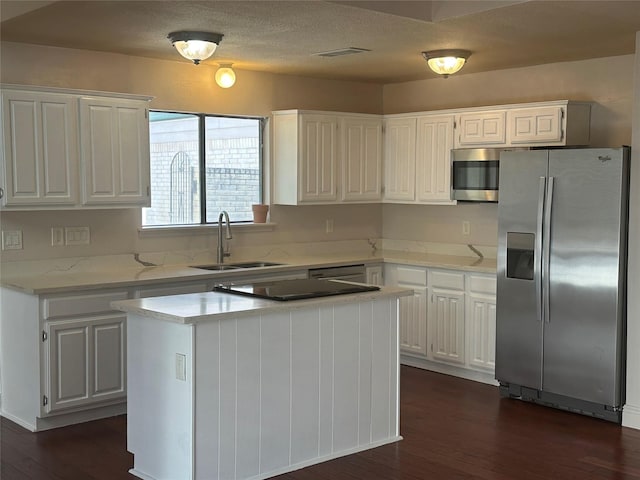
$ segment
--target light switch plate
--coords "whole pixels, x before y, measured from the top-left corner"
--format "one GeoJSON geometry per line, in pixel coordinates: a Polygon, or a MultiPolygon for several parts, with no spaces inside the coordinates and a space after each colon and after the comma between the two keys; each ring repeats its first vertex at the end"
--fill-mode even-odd
{"type": "Polygon", "coordinates": [[[63,246],[65,245],[65,241],[64,228],[62,227],[52,227],[51,230],[51,245],[54,246],[63,246]]]}
{"type": "Polygon", "coordinates": [[[89,227],[65,227],[65,245],[90,245],[90,231],[89,227]]]}
{"type": "Polygon", "coordinates": [[[176,379],[182,381],[186,381],[186,355],[184,354],[176,353],[175,368],[176,366],[176,379]]]}
{"type": "Polygon", "coordinates": [[[2,250],[19,250],[23,248],[22,237],[22,230],[17,230],[15,231],[2,231],[2,250]]]}

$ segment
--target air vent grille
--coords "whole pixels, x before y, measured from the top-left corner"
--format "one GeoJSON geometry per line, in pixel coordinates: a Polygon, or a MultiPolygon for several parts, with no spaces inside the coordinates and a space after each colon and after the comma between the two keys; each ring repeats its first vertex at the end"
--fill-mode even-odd
{"type": "Polygon", "coordinates": [[[328,57],[334,57],[348,55],[356,54],[371,51],[368,49],[353,47],[344,48],[325,52],[322,52],[311,54],[315,56],[328,57]]]}

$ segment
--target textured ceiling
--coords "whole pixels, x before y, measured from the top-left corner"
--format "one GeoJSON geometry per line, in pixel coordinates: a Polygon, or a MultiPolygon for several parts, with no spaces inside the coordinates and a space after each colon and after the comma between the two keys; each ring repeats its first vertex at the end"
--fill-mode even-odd
{"type": "Polygon", "coordinates": [[[111,52],[184,62],[166,38],[169,32],[180,30],[201,30],[222,33],[224,37],[216,53],[207,63],[231,62],[239,69],[317,77],[389,83],[434,77],[421,56],[420,51],[444,48],[462,48],[473,52],[467,65],[459,74],[634,53],[635,32],[640,31],[640,1],[413,1],[202,1],[31,1],[1,0],[0,5],[0,40],[111,52]],[[365,48],[372,51],[343,57],[323,58],[311,54],[347,47],[365,48]]]}

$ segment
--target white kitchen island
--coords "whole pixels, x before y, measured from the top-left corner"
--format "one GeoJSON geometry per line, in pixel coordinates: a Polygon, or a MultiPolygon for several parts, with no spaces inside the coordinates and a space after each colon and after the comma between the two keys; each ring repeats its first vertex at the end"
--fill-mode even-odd
{"type": "Polygon", "coordinates": [[[398,297],[411,294],[410,290],[384,287],[380,291],[283,302],[213,292],[120,301],[111,305],[127,313],[128,450],[134,454],[134,467],[130,472],[142,479],[262,479],[399,440],[399,384],[398,297]]]}

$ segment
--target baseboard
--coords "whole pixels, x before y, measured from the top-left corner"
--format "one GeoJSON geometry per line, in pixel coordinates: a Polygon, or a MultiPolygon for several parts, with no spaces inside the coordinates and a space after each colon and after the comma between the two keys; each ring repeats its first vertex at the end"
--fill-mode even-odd
{"type": "Polygon", "coordinates": [[[623,408],[622,422],[622,426],[636,429],[640,430],[640,407],[638,406],[626,404],[623,408]]]}
{"type": "Polygon", "coordinates": [[[407,355],[400,355],[400,364],[410,366],[466,379],[495,386],[499,385],[495,378],[494,373],[484,372],[478,371],[456,366],[443,364],[420,358],[407,355]]]}
{"type": "Polygon", "coordinates": [[[105,406],[72,413],[64,414],[41,418],[36,418],[36,431],[42,431],[100,419],[126,414],[127,410],[127,403],[120,403],[113,405],[105,406]]]}
{"type": "Polygon", "coordinates": [[[1,413],[0,411],[0,416],[1,416],[11,421],[28,430],[32,432],[36,432],[36,426],[20,418],[6,412],[2,411],[1,413]]]}

